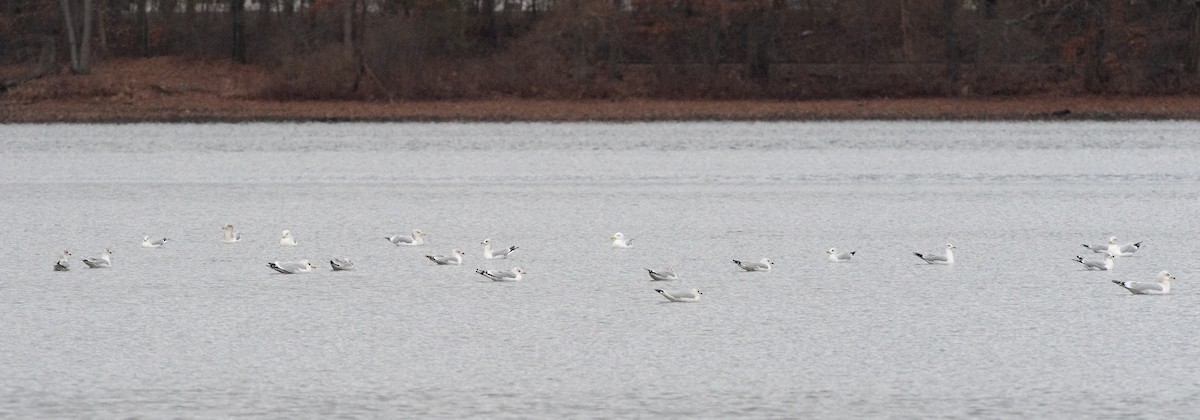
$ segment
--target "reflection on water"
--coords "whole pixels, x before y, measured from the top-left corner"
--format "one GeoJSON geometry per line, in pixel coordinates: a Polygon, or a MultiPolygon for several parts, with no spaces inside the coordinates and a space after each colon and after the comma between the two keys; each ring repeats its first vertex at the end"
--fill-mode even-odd
{"type": "Polygon", "coordinates": [[[999,416],[1182,416],[1197,412],[1195,374],[1200,366],[1192,269],[1200,154],[1195,123],[838,123],[574,124],[466,124],[18,125],[0,127],[0,208],[8,223],[0,249],[10,257],[0,272],[0,415],[11,417],[216,416],[594,417],[999,416]],[[1119,259],[1112,273],[1086,272],[1071,258],[1110,235],[1146,244],[1136,257],[1119,259]],[[641,268],[674,266],[683,280],[664,288],[704,290],[704,300],[689,304],[666,304],[641,268]],[[1110,279],[1149,280],[1163,268],[1180,277],[1171,296],[1131,296],[1110,279]],[[50,271],[59,251],[70,248],[77,259],[98,255],[105,246],[114,249],[112,270],[50,271]],[[301,258],[320,262],[317,274],[275,275],[266,262],[301,258]],[[948,241],[958,246],[955,266],[927,266],[910,253],[937,250],[948,241]],[[517,264],[530,273],[524,282],[497,284],[474,273],[474,269],[508,269],[517,264]],[[396,247],[382,237],[419,228],[431,234],[425,247],[396,247]],[[522,247],[510,260],[483,260],[481,239],[522,247]],[[468,252],[463,266],[436,266],[423,257],[455,248],[468,252]],[[742,272],[730,260],[774,259],[770,273],[742,272]],[[828,263],[824,251],[831,247],[859,251],[851,263],[828,263]],[[636,240],[634,249],[612,250],[607,237],[617,230],[636,240]],[[331,272],[326,262],[335,255],[354,258],[356,271],[331,272]],[[220,226],[233,222],[245,240],[220,244],[220,226]],[[172,239],[161,249],[140,248],[142,234],[172,239]],[[280,249],[277,235],[291,230],[301,245],[280,249]]]}

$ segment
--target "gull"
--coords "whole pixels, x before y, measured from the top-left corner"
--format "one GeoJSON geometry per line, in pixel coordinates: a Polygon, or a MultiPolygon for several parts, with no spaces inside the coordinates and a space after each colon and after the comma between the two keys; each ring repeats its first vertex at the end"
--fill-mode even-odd
{"type": "Polygon", "coordinates": [[[770,271],[774,263],[768,258],[763,258],[758,262],[748,262],[736,260],[731,260],[736,264],[743,269],[747,271],[770,271]]]}
{"type": "Polygon", "coordinates": [[[945,246],[945,255],[939,255],[930,253],[926,254],[918,253],[914,252],[913,254],[920,258],[929,264],[954,264],[954,259],[953,250],[957,248],[953,245],[948,243],[945,246]]]}
{"type": "Polygon", "coordinates": [[[99,258],[87,258],[82,261],[90,268],[111,268],[111,258],[112,252],[110,249],[106,248],[99,258]]]}
{"type": "Polygon", "coordinates": [[[482,240],[481,243],[484,247],[483,255],[485,259],[506,259],[513,252],[519,248],[515,246],[512,246],[495,251],[493,250],[490,238],[482,240]]]}
{"type": "Polygon", "coordinates": [[[462,265],[462,257],[466,255],[461,251],[457,249],[454,249],[451,255],[426,255],[427,258],[439,265],[462,265]]]}
{"type": "Polygon", "coordinates": [[[653,281],[667,281],[678,280],[678,276],[676,274],[673,270],[673,267],[669,267],[665,270],[656,271],[651,269],[645,268],[653,281]]]}
{"type": "Polygon", "coordinates": [[[1119,244],[1116,236],[1110,236],[1107,244],[1099,245],[1091,245],[1085,244],[1081,245],[1096,253],[1108,253],[1117,257],[1126,257],[1130,256],[1135,252],[1139,250],[1142,245],[1141,241],[1135,243],[1119,244]]]}
{"type": "Polygon", "coordinates": [[[68,250],[63,250],[61,254],[58,262],[54,266],[54,271],[69,271],[70,265],[67,258],[72,255],[68,250]]]}
{"type": "Polygon", "coordinates": [[[280,246],[296,246],[297,244],[294,238],[289,230],[283,230],[281,238],[279,242],[280,246]]]}
{"type": "Polygon", "coordinates": [[[283,262],[277,261],[268,263],[267,266],[272,269],[280,273],[285,274],[307,273],[315,270],[316,266],[312,264],[309,260],[304,259],[296,262],[283,262]]]}
{"type": "Polygon", "coordinates": [[[157,239],[152,241],[149,236],[145,235],[143,237],[143,241],[141,246],[147,248],[158,248],[165,244],[168,240],[167,238],[157,239]]]}
{"type": "Polygon", "coordinates": [[[428,235],[419,229],[417,229],[412,232],[411,236],[393,235],[384,238],[388,240],[397,246],[405,245],[408,246],[416,246],[423,245],[424,243],[423,237],[428,235]]]}
{"type": "Polygon", "coordinates": [[[694,302],[699,301],[701,296],[703,293],[695,288],[688,291],[677,291],[667,292],[661,289],[655,289],[655,291],[666,298],[671,302],[694,302]]]}
{"type": "Polygon", "coordinates": [[[856,251],[844,252],[838,252],[836,248],[830,248],[827,252],[828,256],[828,260],[832,262],[842,262],[849,261],[852,256],[856,254],[856,251]]]}
{"type": "Polygon", "coordinates": [[[617,232],[611,235],[609,239],[613,241],[612,244],[612,248],[628,248],[632,247],[632,239],[626,240],[621,232],[617,232]]]}
{"type": "Polygon", "coordinates": [[[1171,275],[1165,269],[1156,275],[1156,282],[1139,282],[1129,281],[1123,282],[1116,280],[1111,280],[1115,283],[1125,288],[1134,294],[1168,294],[1171,288],[1170,284],[1170,280],[1176,280],[1175,276],[1171,275]]]}
{"type": "Polygon", "coordinates": [[[351,260],[345,257],[336,257],[330,260],[331,267],[333,271],[345,271],[353,269],[354,264],[351,260]]]}
{"type": "Polygon", "coordinates": [[[222,243],[233,243],[241,241],[241,236],[239,232],[236,232],[231,224],[227,224],[222,227],[222,243]]]}
{"type": "Polygon", "coordinates": [[[1078,262],[1084,265],[1087,270],[1094,270],[1107,271],[1112,270],[1114,261],[1114,255],[1106,253],[1104,260],[1085,260],[1080,256],[1076,256],[1074,261],[1078,262]]]}
{"type": "Polygon", "coordinates": [[[524,270],[519,267],[515,267],[510,270],[485,270],[477,269],[475,272],[494,281],[501,282],[512,282],[521,280],[526,273],[524,270]]]}
{"type": "MultiPolygon", "coordinates": [[[[1114,243],[1110,243],[1107,251],[1111,254],[1118,257],[1128,257],[1140,249],[1142,242],[1139,242],[1133,243],[1129,243],[1121,245],[1114,243]]],[[[1115,237],[1111,238],[1115,240],[1115,237]]]]}

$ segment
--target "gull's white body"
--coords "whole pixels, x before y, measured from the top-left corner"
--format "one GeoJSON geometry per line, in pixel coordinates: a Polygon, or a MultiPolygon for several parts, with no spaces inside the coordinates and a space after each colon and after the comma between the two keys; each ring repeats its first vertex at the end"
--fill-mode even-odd
{"type": "Polygon", "coordinates": [[[671,302],[694,302],[699,301],[701,296],[703,293],[697,289],[693,289],[686,291],[676,291],[668,292],[661,289],[655,289],[655,291],[666,298],[671,302]]]}
{"type": "Polygon", "coordinates": [[[612,241],[611,247],[616,249],[631,248],[633,240],[631,239],[626,240],[621,232],[616,232],[608,238],[612,241]]]}
{"type": "Polygon", "coordinates": [[[857,251],[844,252],[840,252],[835,248],[830,248],[827,252],[828,256],[828,260],[832,262],[844,262],[849,261],[856,252],[857,251]]]}
{"type": "Polygon", "coordinates": [[[773,265],[773,261],[768,258],[763,258],[758,262],[750,262],[737,260],[733,260],[734,263],[746,271],[770,271],[773,265]]]}
{"type": "Polygon", "coordinates": [[[1170,281],[1175,280],[1174,276],[1169,274],[1165,269],[1156,276],[1156,282],[1140,282],[1128,281],[1124,282],[1113,280],[1113,283],[1120,285],[1134,294],[1144,294],[1161,295],[1170,293],[1171,288],[1170,281]]]}
{"type": "Polygon", "coordinates": [[[1104,260],[1085,260],[1080,256],[1076,256],[1075,261],[1084,265],[1087,270],[1093,270],[1108,271],[1113,269],[1114,260],[1114,256],[1110,254],[1106,254],[1104,260]]]}
{"type": "Polygon", "coordinates": [[[164,238],[153,240],[151,240],[149,236],[145,235],[144,234],[143,239],[141,246],[147,248],[158,248],[165,244],[168,240],[168,238],[164,238]]]}
{"type": "Polygon", "coordinates": [[[929,264],[951,264],[955,263],[953,250],[957,248],[954,245],[947,243],[945,247],[945,251],[944,255],[939,255],[931,253],[925,254],[913,252],[913,254],[920,258],[929,264]]]}
{"type": "Polygon", "coordinates": [[[233,243],[241,241],[241,236],[239,232],[236,232],[231,224],[227,224],[222,227],[222,243],[233,243]]]}
{"type": "Polygon", "coordinates": [[[673,271],[673,267],[668,267],[667,269],[658,271],[646,268],[650,277],[653,281],[669,281],[678,280],[677,274],[673,271]]]}
{"type": "Polygon", "coordinates": [[[460,250],[454,249],[450,255],[426,255],[427,258],[439,265],[462,265],[462,257],[466,255],[460,250]]]}
{"type": "Polygon", "coordinates": [[[423,237],[428,235],[419,229],[417,229],[412,232],[411,236],[393,235],[384,238],[388,240],[397,246],[417,246],[425,244],[423,237]]]}
{"type": "Polygon", "coordinates": [[[268,267],[282,274],[289,274],[306,273],[314,271],[317,268],[309,260],[305,259],[294,262],[283,262],[277,261],[266,264],[268,267]]]}
{"type": "Polygon", "coordinates": [[[281,236],[279,243],[280,246],[296,246],[297,244],[294,237],[292,235],[289,230],[283,230],[281,236]]]}
{"type": "Polygon", "coordinates": [[[486,270],[476,269],[477,273],[494,281],[501,282],[513,282],[523,280],[523,275],[528,274],[519,267],[515,267],[510,270],[486,270]]]}
{"type": "Polygon", "coordinates": [[[492,244],[489,237],[480,242],[484,246],[483,255],[485,259],[505,259],[519,247],[511,246],[507,248],[502,248],[498,250],[493,250],[492,244]]]}
{"type": "Polygon", "coordinates": [[[87,258],[82,261],[90,268],[111,268],[111,259],[112,251],[106,248],[103,252],[101,256],[97,258],[87,258]]]}
{"type": "Polygon", "coordinates": [[[67,258],[73,255],[67,250],[65,250],[60,254],[60,258],[54,266],[54,271],[70,271],[70,265],[67,258]]]}
{"type": "Polygon", "coordinates": [[[354,264],[349,258],[343,257],[336,257],[330,260],[330,264],[333,271],[347,271],[353,269],[354,264]]]}

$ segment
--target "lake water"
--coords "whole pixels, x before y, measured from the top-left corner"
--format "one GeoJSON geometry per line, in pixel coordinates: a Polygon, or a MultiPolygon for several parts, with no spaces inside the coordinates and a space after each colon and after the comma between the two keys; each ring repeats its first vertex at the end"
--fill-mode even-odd
{"type": "Polygon", "coordinates": [[[0,300],[0,417],[481,417],[1191,417],[1200,411],[1200,285],[1196,285],[1200,145],[1197,122],[1049,123],[831,122],[825,123],[68,125],[0,125],[0,214],[4,214],[0,300]],[[1114,272],[1088,272],[1070,259],[1111,235],[1145,243],[1135,257],[1118,259],[1114,272]],[[1136,296],[1109,282],[1114,279],[1150,281],[1163,268],[1179,277],[1170,296],[1136,296]],[[955,266],[927,266],[910,252],[938,250],[949,241],[958,247],[955,266]],[[320,272],[277,275],[265,263],[302,258],[318,261],[320,272]],[[530,273],[521,283],[493,283],[473,271],[518,266],[530,273]],[[426,247],[395,247],[382,237],[419,228],[430,233],[426,247]],[[482,260],[479,241],[521,247],[511,260],[482,260]],[[700,303],[667,303],[653,288],[703,290],[700,303]],[[468,252],[464,266],[435,266],[422,255],[448,253],[455,247],[468,252]],[[730,260],[773,258],[772,272],[742,273],[730,260]],[[113,248],[113,269],[89,271],[80,260],[113,248]],[[651,283],[643,268],[674,266],[683,280],[651,283]],[[220,225],[232,222],[244,236],[239,244],[220,244],[220,225]],[[327,261],[336,255],[355,259],[357,271],[329,272],[327,261]],[[826,262],[829,247],[859,251],[850,263],[826,262]],[[62,249],[74,252],[70,272],[50,271],[62,249]],[[607,237],[620,230],[636,247],[613,251],[607,237]],[[140,248],[142,234],[172,239],[161,249],[140,248]],[[291,229],[300,246],[283,249],[276,244],[281,230],[291,229]]]}

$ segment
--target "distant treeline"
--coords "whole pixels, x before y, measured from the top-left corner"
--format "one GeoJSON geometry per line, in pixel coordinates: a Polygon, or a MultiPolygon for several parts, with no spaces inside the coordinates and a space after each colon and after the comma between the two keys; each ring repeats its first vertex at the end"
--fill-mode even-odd
{"type": "Polygon", "coordinates": [[[262,96],[277,99],[435,99],[505,97],[572,98],[738,98],[793,99],[844,97],[887,97],[1052,93],[1151,94],[1200,92],[1200,1],[1194,0],[0,0],[0,63],[41,64],[87,74],[91,63],[111,58],[169,55],[231,59],[265,67],[277,78],[262,96]]]}

